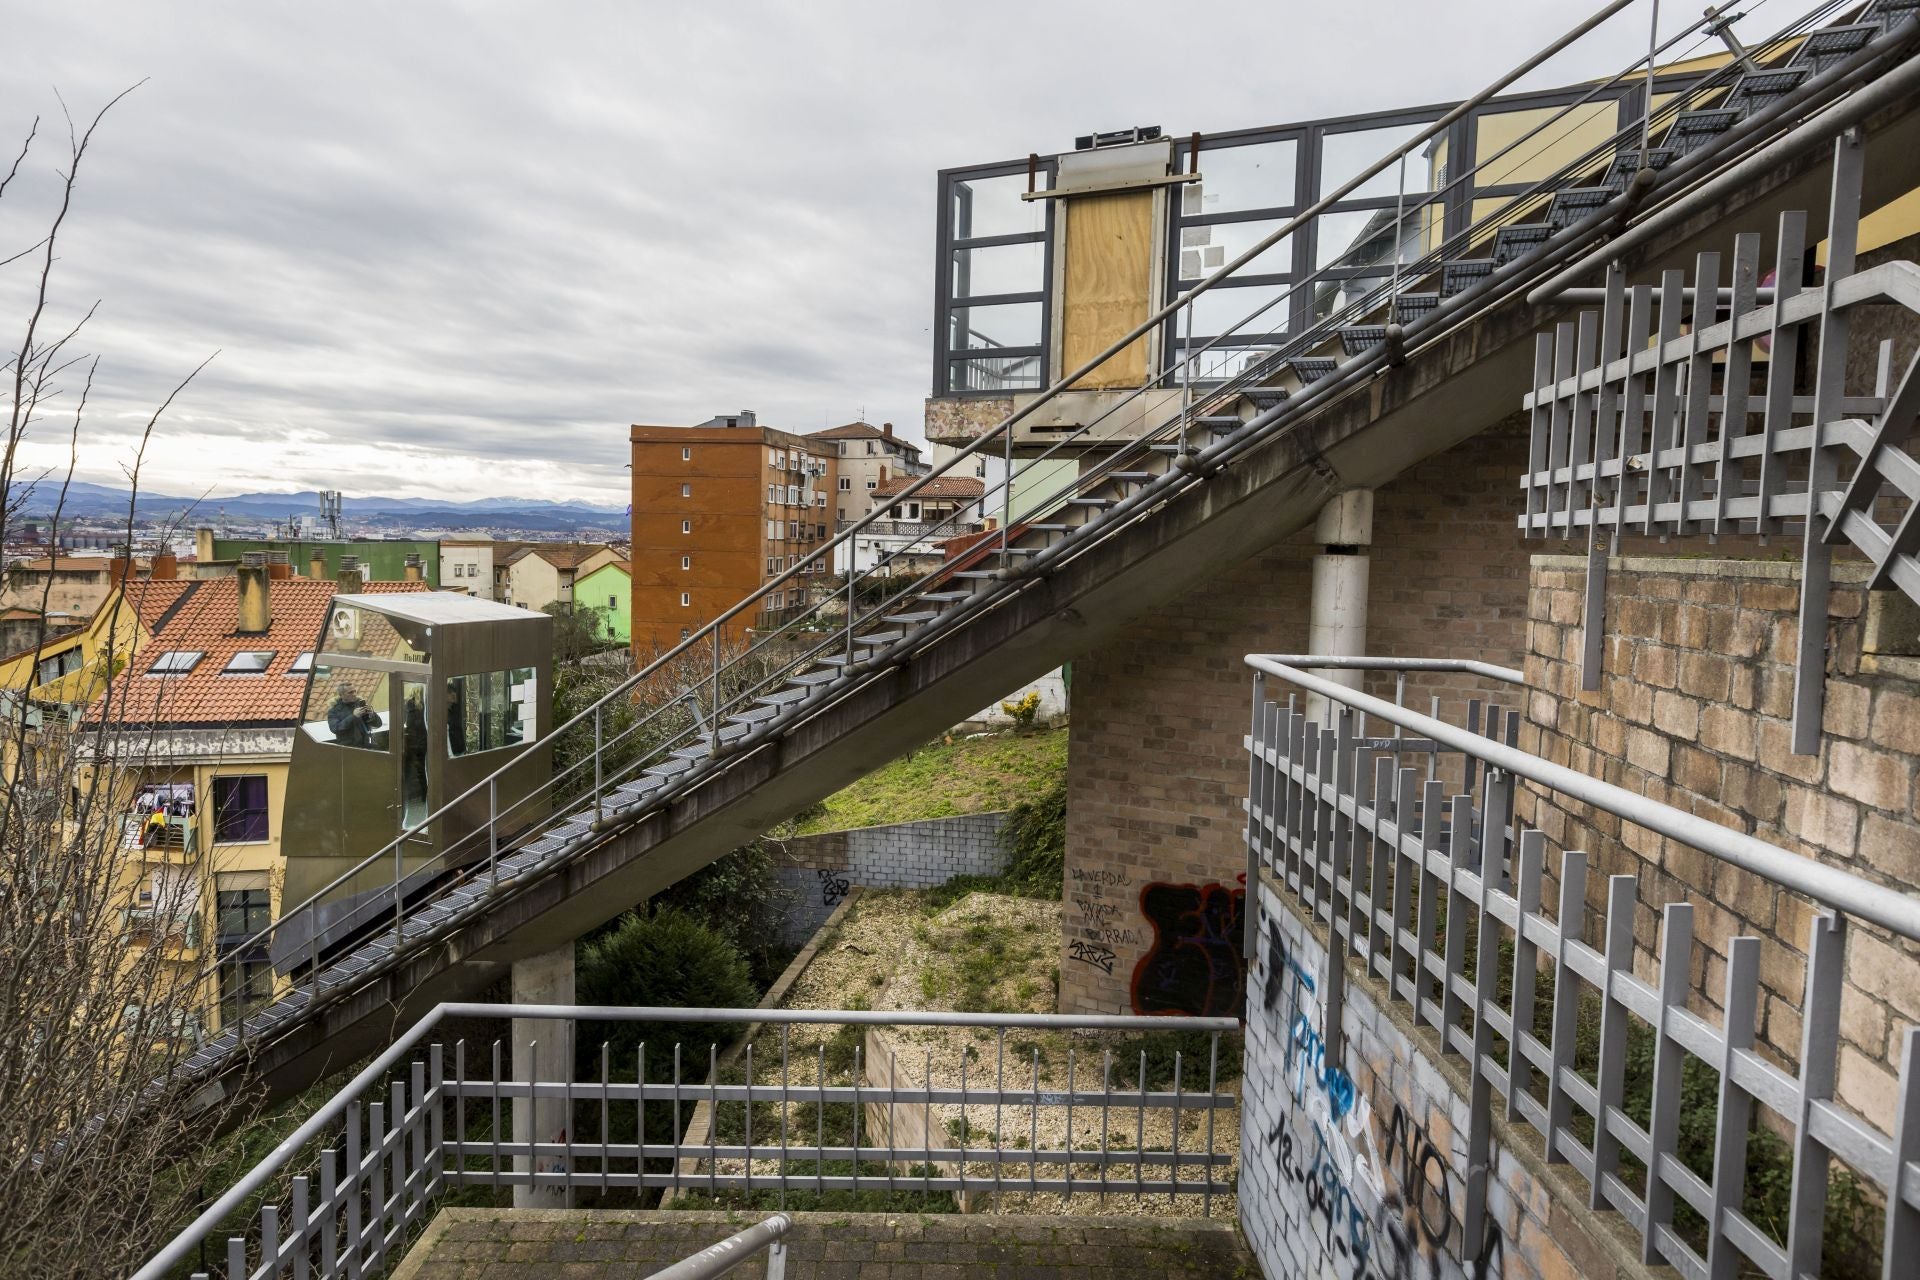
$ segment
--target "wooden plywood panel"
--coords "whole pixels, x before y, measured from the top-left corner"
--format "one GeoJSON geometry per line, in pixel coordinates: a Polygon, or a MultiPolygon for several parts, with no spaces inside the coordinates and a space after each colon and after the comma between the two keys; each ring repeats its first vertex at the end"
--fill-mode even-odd
{"type": "MultiPolygon", "coordinates": [[[[1077,197],[1065,200],[1066,229],[1062,316],[1063,373],[1075,369],[1146,319],[1149,314],[1153,199],[1150,190],[1077,197]]],[[[1144,336],[1111,358],[1076,385],[1091,388],[1139,387],[1147,378],[1147,348],[1144,336]]]]}

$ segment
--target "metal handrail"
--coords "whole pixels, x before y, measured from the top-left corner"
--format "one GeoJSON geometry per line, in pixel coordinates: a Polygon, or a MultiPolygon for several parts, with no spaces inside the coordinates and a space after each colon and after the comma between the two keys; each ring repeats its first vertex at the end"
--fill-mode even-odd
{"type": "Polygon", "coordinates": [[[650,1280],[707,1280],[728,1273],[766,1251],[773,1250],[776,1254],[768,1260],[767,1280],[782,1280],[784,1271],[779,1253],[781,1242],[793,1226],[793,1220],[786,1213],[776,1213],[689,1257],[651,1274],[650,1280]]]}
{"type": "Polygon", "coordinates": [[[1920,940],[1920,896],[1907,895],[1646,797],[1482,735],[1311,674],[1301,663],[1328,667],[1339,660],[1323,656],[1247,654],[1245,665],[1485,763],[1489,767],[1517,776],[1704,852],[1830,907],[1888,929],[1908,939],[1920,940]]]}
{"type": "Polygon", "coordinates": [[[318,1108],[133,1274],[130,1280],[161,1280],[193,1255],[200,1242],[223,1221],[240,1210],[310,1143],[340,1123],[356,1100],[403,1061],[442,1022],[463,1019],[513,1019],[580,1022],[713,1023],[755,1022],[771,1025],[869,1025],[1072,1031],[1076,1030],[1235,1033],[1241,1024],[1233,1017],[968,1013],[924,1011],[645,1007],[447,1002],[435,1006],[318,1108]]]}
{"type": "MultiPolygon", "coordinates": [[[[1107,351],[1065,377],[1032,403],[1011,415],[996,429],[980,437],[956,453],[944,464],[927,475],[919,478],[896,498],[903,498],[917,491],[927,483],[944,474],[967,458],[979,452],[990,441],[1010,434],[1012,426],[1093,368],[1134,340],[1150,331],[1154,325],[1163,321],[1181,306],[1225,277],[1263,250],[1271,242],[1289,233],[1309,218],[1315,216],[1329,205],[1337,202],[1363,183],[1385,171],[1398,157],[1432,137],[1445,125],[1460,117],[1462,113],[1491,97],[1517,77],[1524,73],[1597,23],[1618,10],[1628,0],[1608,6],[1605,11],[1581,26],[1574,33],[1558,42],[1476,96],[1452,110],[1415,138],[1397,148],[1386,157],[1350,181],[1339,190],[1321,200],[1284,225],[1269,240],[1256,246],[1216,271],[1209,277],[1155,314],[1107,351]]],[[[717,650],[721,627],[761,600],[767,592],[782,586],[807,570],[809,566],[829,554],[842,542],[874,523],[883,512],[876,511],[846,527],[837,537],[824,544],[791,569],[766,583],[759,589],[708,624],[695,634],[652,662],[648,666],[625,681],[604,697],[552,731],[556,735],[581,726],[591,717],[597,724],[602,709],[628,694],[638,685],[666,668],[668,664],[691,654],[704,636],[712,641],[716,650],[716,664],[713,672],[714,696],[712,700],[710,732],[717,734],[717,727],[724,712],[718,693],[718,680],[723,667],[718,661],[717,650]]],[[[434,822],[439,820],[456,805],[473,798],[484,788],[492,792],[501,776],[513,767],[514,762],[510,762],[493,774],[477,783],[459,796],[448,802],[415,827],[409,829],[387,845],[338,877],[301,903],[292,908],[258,936],[264,936],[300,912],[309,909],[319,901],[352,879],[399,850],[406,841],[416,838],[434,822]]],[[[1264,439],[1273,425],[1282,417],[1291,418],[1310,405],[1324,401],[1351,381],[1351,377],[1341,376],[1341,386],[1327,385],[1335,379],[1323,379],[1300,396],[1253,420],[1248,426],[1253,430],[1243,431],[1231,441],[1216,445],[1200,454],[1201,462],[1210,464],[1230,453],[1236,454],[1250,446],[1255,439],[1264,439]]],[[[1164,424],[1161,428],[1136,441],[1129,450],[1117,452],[1103,464],[1082,473],[1058,489],[1041,503],[1041,509],[1071,493],[1103,481],[1105,477],[1122,466],[1125,458],[1138,455],[1143,449],[1171,434],[1176,428],[1184,432],[1185,416],[1180,419],[1164,424]]],[[[1178,468],[1170,470],[1158,480],[1120,503],[1102,519],[1084,526],[1080,532],[1097,524],[1103,529],[1110,530],[1121,522],[1111,518],[1121,514],[1136,514],[1148,505],[1170,496],[1172,488],[1185,478],[1178,468]]],[[[744,659],[764,650],[777,640],[811,632],[816,629],[802,624],[822,618],[822,603],[813,606],[804,617],[794,619],[772,634],[750,643],[747,653],[726,662],[723,669],[731,670],[737,667],[744,659]]],[[[918,637],[922,644],[929,635],[947,630],[951,626],[975,616],[981,608],[988,607],[1006,594],[1004,589],[980,593],[975,601],[970,601],[961,609],[952,611],[918,637]]],[[[1484,236],[1488,225],[1499,218],[1512,216],[1512,211],[1524,205],[1529,196],[1521,195],[1510,199],[1486,219],[1471,226],[1462,236],[1484,236]]],[[[888,597],[860,618],[860,623],[865,624],[918,592],[917,584],[888,597]]],[[[619,741],[654,723],[661,716],[679,707],[684,698],[678,698],[655,709],[621,734],[614,742],[619,741]]],[[[1029,460],[1028,465],[1053,457],[1079,437],[1091,431],[1094,425],[1119,409],[1122,405],[1115,405],[1093,423],[1083,427],[1067,440],[1062,440],[1037,458],[1029,460]]],[[[793,671],[816,659],[820,653],[834,646],[829,642],[817,646],[812,652],[802,655],[793,661],[782,665],[773,679],[783,679],[793,671]]],[[[855,620],[851,597],[853,576],[850,572],[848,585],[849,605],[844,627],[840,628],[846,638],[849,669],[853,667],[853,631],[855,620]]],[[[513,802],[506,812],[512,812],[528,801],[552,790],[553,784],[584,767],[584,759],[554,779],[546,786],[529,795],[513,802]]],[[[478,840],[482,833],[474,832],[443,851],[423,866],[417,866],[412,874],[417,875],[450,853],[456,848],[465,847],[463,842],[468,839],[478,840]]],[[[1311,333],[1315,342],[1323,342],[1335,326],[1335,317],[1329,317],[1314,327],[1311,333]]],[[[710,771],[696,768],[675,783],[676,788],[684,788],[685,784],[703,781],[710,771]]],[[[1036,566],[1056,560],[1063,549],[1061,543],[1048,548],[1032,563],[1036,566]]],[[[698,725],[665,745],[661,750],[670,750],[682,741],[691,742],[700,731],[698,725]]],[[[1203,347],[1189,354],[1187,359],[1196,360],[1217,345],[1225,341],[1229,335],[1221,335],[1203,347]]],[[[757,683],[751,685],[728,702],[728,706],[738,705],[741,700],[752,695],[766,685],[757,683]]],[[[1168,370],[1151,381],[1148,387],[1139,388],[1129,394],[1121,404],[1135,399],[1151,388],[1153,381],[1169,376],[1174,370],[1168,370]]],[[[497,833],[499,818],[505,815],[494,808],[485,834],[491,837],[497,833]]],[[[744,739],[731,743],[736,746],[744,742],[750,744],[761,740],[761,732],[748,732],[744,739]]],[[[551,825],[572,816],[571,812],[566,814],[557,813],[549,815],[543,825],[551,825]]],[[[621,770],[617,777],[626,775],[643,766],[644,760],[636,760],[621,770]]],[[[598,813],[603,799],[604,786],[596,785],[593,802],[598,813]]],[[[1466,302],[1470,294],[1486,292],[1477,288],[1448,301],[1458,304],[1466,302]]],[[[1563,169],[1563,173],[1577,170],[1583,163],[1590,163],[1590,157],[1583,157],[1582,161],[1563,169]]],[[[1274,302],[1269,302],[1241,322],[1243,324],[1272,306],[1274,302]]],[[[1433,326],[1417,322],[1408,328],[1410,333],[1433,326]]],[[[1544,189],[1557,180],[1557,176],[1536,185],[1535,191],[1544,189]]],[[[1637,60],[1633,67],[1615,77],[1616,81],[1641,65],[1637,60]]],[[[815,707],[819,705],[810,694],[804,705],[815,707]]],[[[1564,112],[1536,127],[1536,131],[1562,116],[1564,112]]],[[[1439,321],[1440,315],[1430,315],[1422,321],[1439,321]]],[[[1510,152],[1510,148],[1489,159],[1488,163],[1510,152]]],[[[1010,531],[1003,526],[1002,546],[1010,531]]],[[[1566,238],[1570,232],[1579,230],[1578,226],[1560,234],[1566,238]]],[[[1596,151],[1610,149],[1611,143],[1601,145],[1596,151]]],[[[956,519],[959,513],[942,522],[942,526],[956,519]]],[[[900,553],[896,553],[881,563],[888,564],[900,553]]],[[[1070,543],[1076,541],[1072,534],[1062,543],[1070,543]]],[[[399,878],[396,874],[396,896],[399,891],[399,878]]],[[[1002,481],[1010,485],[1013,477],[1009,476],[1002,481]]],[[[717,750],[713,764],[719,763],[717,750]]],[[[1360,358],[1348,362],[1351,367],[1360,358]]],[[[396,915],[400,905],[396,897],[396,915]]],[[[1419,278],[1412,273],[1406,278],[1419,278]]],[[[1598,218],[1590,218],[1588,222],[1596,222],[1598,218]]],[[[716,737],[715,746],[725,745],[718,742],[716,737]]],[[[1316,278],[1322,272],[1315,272],[1316,278]]],[[[1456,305],[1453,310],[1462,309],[1456,305]]],[[[1456,242],[1461,237],[1453,237],[1456,242]]],[[[697,691],[689,690],[690,695],[697,691]]],[[[1337,263],[1328,265],[1334,267],[1337,263]]]]}

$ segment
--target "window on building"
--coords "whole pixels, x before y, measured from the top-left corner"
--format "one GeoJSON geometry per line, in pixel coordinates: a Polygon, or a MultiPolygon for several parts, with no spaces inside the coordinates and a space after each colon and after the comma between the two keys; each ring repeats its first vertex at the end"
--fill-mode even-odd
{"type": "Polygon", "coordinates": [[[691,495],[691,483],[683,483],[681,486],[681,496],[688,499],[691,495]]]}
{"type": "Polygon", "coordinates": [[[681,456],[683,461],[691,461],[691,447],[683,447],[681,451],[681,456]]]}
{"type": "Polygon", "coordinates": [[[869,457],[875,454],[875,445],[873,441],[866,441],[866,452],[869,457]]]}
{"type": "Polygon", "coordinates": [[[681,607],[690,607],[691,602],[690,593],[682,592],[680,598],[680,603],[681,607]]]}
{"type": "Polygon", "coordinates": [[[58,653],[49,655],[41,659],[35,670],[35,680],[38,685],[48,683],[82,668],[84,657],[82,647],[76,644],[58,653]]]}
{"type": "Polygon", "coordinates": [[[191,672],[204,656],[204,651],[180,650],[161,653],[155,658],[148,671],[149,675],[159,676],[182,675],[191,672]]]}
{"type": "Polygon", "coordinates": [[[877,486],[877,480],[870,478],[865,481],[865,488],[869,491],[874,490],[877,486]]]}
{"type": "Polygon", "coordinates": [[[692,532],[691,523],[691,519],[682,521],[682,530],[683,534],[689,534],[692,532]]]}
{"type": "Polygon", "coordinates": [[[800,501],[800,487],[796,485],[789,485],[787,488],[787,501],[788,505],[799,505],[800,501]]]}
{"type": "Polygon", "coordinates": [[[237,1023],[243,1014],[265,1005],[272,997],[273,975],[270,961],[262,955],[223,960],[219,965],[222,1025],[237,1023]]]}
{"type": "Polygon", "coordinates": [[[685,627],[680,629],[680,639],[684,641],[690,638],[690,629],[685,627]]]}
{"type": "Polygon", "coordinates": [[[681,558],[681,570],[690,570],[691,566],[691,559],[690,555],[683,555],[681,558]]]}
{"type": "Polygon", "coordinates": [[[300,654],[295,658],[288,671],[288,675],[303,675],[309,673],[312,667],[314,656],[312,652],[305,652],[300,654]]]}
{"type": "Polygon", "coordinates": [[[838,487],[840,491],[851,491],[852,485],[852,479],[848,476],[843,476],[838,478],[838,487]]]}
{"type": "Polygon", "coordinates": [[[257,934],[271,923],[270,889],[266,883],[264,873],[233,873],[216,876],[216,937],[221,942],[239,943],[257,934]]]}
{"type": "Polygon", "coordinates": [[[509,670],[475,673],[453,677],[448,683],[448,753],[454,757],[519,745],[535,736],[535,673],[533,668],[517,668],[509,670]]]}
{"type": "Polygon", "coordinates": [[[224,843],[265,841],[269,839],[268,784],[265,775],[245,775],[232,777],[215,777],[212,786],[214,809],[214,841],[224,843]]]}
{"type": "Polygon", "coordinates": [[[612,611],[617,609],[617,597],[611,594],[608,598],[607,608],[612,611]]]}
{"type": "Polygon", "coordinates": [[[222,674],[264,674],[270,665],[277,651],[244,651],[233,654],[223,669],[222,674]]]}

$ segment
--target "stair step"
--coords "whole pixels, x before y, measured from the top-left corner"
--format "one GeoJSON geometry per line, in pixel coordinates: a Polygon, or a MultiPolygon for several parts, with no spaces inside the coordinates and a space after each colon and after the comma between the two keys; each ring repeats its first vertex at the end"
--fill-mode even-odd
{"type": "Polygon", "coordinates": [[[1302,384],[1309,384],[1333,373],[1337,365],[1336,359],[1331,357],[1295,357],[1286,361],[1287,366],[1302,384]]]}
{"type": "Polygon", "coordinates": [[[972,598],[975,593],[968,591],[936,591],[921,593],[917,599],[941,602],[955,602],[964,601],[972,598]]]}
{"type": "Polygon", "coordinates": [[[955,572],[952,576],[956,578],[970,580],[989,580],[997,577],[997,570],[963,570],[955,572]]]}
{"type": "Polygon", "coordinates": [[[1447,297],[1461,292],[1492,273],[1495,265],[1491,258],[1479,259],[1463,259],[1445,262],[1442,272],[1442,294],[1447,297]]]}
{"type": "Polygon", "coordinates": [[[1726,108],[1712,108],[1681,113],[1676,119],[1669,132],[1665,145],[1677,154],[1683,155],[1699,148],[1731,127],[1740,117],[1740,111],[1726,108]]]}
{"type": "Polygon", "coordinates": [[[1088,507],[1097,510],[1103,510],[1114,505],[1116,501],[1112,499],[1093,497],[1073,497],[1066,500],[1067,505],[1088,507]]]}
{"type": "Polygon", "coordinates": [[[1355,356],[1385,341],[1387,327],[1383,324],[1345,325],[1337,330],[1344,350],[1348,356],[1355,356]]]}
{"type": "Polygon", "coordinates": [[[1555,193],[1547,212],[1547,222],[1556,231],[1564,229],[1613,200],[1617,193],[1603,186],[1567,188],[1555,193]]]}
{"type": "Polygon", "coordinates": [[[779,714],[778,708],[757,703],[744,710],[728,716],[728,723],[758,724],[776,718],[779,714]]]}
{"type": "Polygon", "coordinates": [[[1744,102],[1750,107],[1760,102],[1770,100],[1793,90],[1811,76],[1813,70],[1810,65],[1792,65],[1748,74],[1737,83],[1729,96],[1729,103],[1744,102]]]}
{"type": "Polygon", "coordinates": [[[899,624],[905,626],[915,626],[919,624],[937,619],[940,615],[937,611],[927,610],[895,614],[885,615],[882,620],[887,623],[899,624]]]}
{"type": "Polygon", "coordinates": [[[803,689],[783,689],[774,693],[760,696],[755,701],[760,704],[776,707],[782,707],[799,701],[807,696],[807,691],[803,689]]]}
{"type": "Polygon", "coordinates": [[[1147,471],[1116,471],[1108,474],[1105,479],[1131,484],[1144,484],[1159,478],[1159,474],[1147,471]]]}
{"type": "Polygon", "coordinates": [[[1210,431],[1236,431],[1245,424],[1238,414],[1210,414],[1195,416],[1192,421],[1195,425],[1210,431]]]}
{"type": "Polygon", "coordinates": [[[710,756],[710,751],[705,745],[680,748],[671,753],[672,757],[689,762],[691,764],[708,760],[710,756]]]}
{"type": "Polygon", "coordinates": [[[815,686],[832,682],[841,678],[841,672],[834,670],[826,671],[813,671],[801,674],[792,678],[795,682],[811,686],[815,686]]]}
{"type": "Polygon", "coordinates": [[[1871,22],[1828,28],[1810,33],[1800,51],[1799,56],[1807,58],[1817,70],[1823,70],[1833,63],[1841,60],[1862,48],[1880,33],[1880,28],[1871,22]]]}
{"type": "Polygon", "coordinates": [[[903,630],[871,632],[854,638],[857,646],[873,647],[891,643],[904,637],[905,633],[903,630]]]}
{"type": "Polygon", "coordinates": [[[1430,312],[1438,305],[1440,295],[1436,292],[1411,292],[1400,294],[1395,301],[1396,320],[1404,325],[1430,312]]]}
{"type": "Polygon", "coordinates": [[[688,772],[692,767],[691,761],[676,756],[667,759],[642,771],[646,774],[666,779],[688,772]]]}
{"type": "Polygon", "coordinates": [[[1291,394],[1289,389],[1280,387],[1258,386],[1243,389],[1241,393],[1243,397],[1262,410],[1286,401],[1291,394]]]}
{"type": "Polygon", "coordinates": [[[1496,235],[1492,255],[1493,261],[1498,265],[1505,265],[1550,239],[1556,230],[1550,223],[1519,223],[1502,227],[1496,235]]]}
{"type": "Polygon", "coordinates": [[[1063,533],[1072,531],[1077,526],[1061,523],[1034,523],[1021,526],[1021,532],[1063,533]]]}
{"type": "MultiPolygon", "coordinates": [[[[1616,192],[1624,191],[1641,165],[1641,159],[1636,151],[1616,156],[1609,167],[1602,185],[1616,192]]],[[[1666,147],[1654,147],[1649,149],[1646,159],[1646,167],[1656,172],[1665,168],[1675,159],[1675,151],[1666,147]]]]}

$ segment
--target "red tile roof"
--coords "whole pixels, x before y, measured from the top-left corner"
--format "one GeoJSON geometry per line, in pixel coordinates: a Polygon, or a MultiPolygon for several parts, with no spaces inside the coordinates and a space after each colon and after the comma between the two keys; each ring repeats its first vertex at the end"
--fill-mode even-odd
{"type": "MultiPolygon", "coordinates": [[[[291,577],[270,582],[271,623],[266,634],[238,634],[238,578],[136,583],[135,587],[177,588],[174,601],[148,624],[154,636],[89,712],[89,720],[100,720],[110,705],[116,723],[206,726],[241,725],[290,725],[299,721],[306,674],[289,672],[298,656],[316,649],[335,582],[291,577]],[[164,653],[200,651],[202,658],[185,675],[149,675],[154,664],[164,653]],[[235,653],[270,650],[274,655],[264,674],[222,674],[235,653]]],[[[431,590],[425,582],[371,582],[361,589],[368,594],[431,590]]],[[[161,593],[142,593],[136,604],[145,619],[161,593]]]]}
{"type": "MultiPolygon", "coordinates": [[[[976,478],[949,475],[931,478],[912,496],[922,500],[938,500],[943,499],[969,501],[981,498],[985,491],[984,481],[976,478]]],[[[876,498],[886,498],[902,492],[922,477],[904,475],[892,477],[878,485],[870,494],[876,498]]]]}

